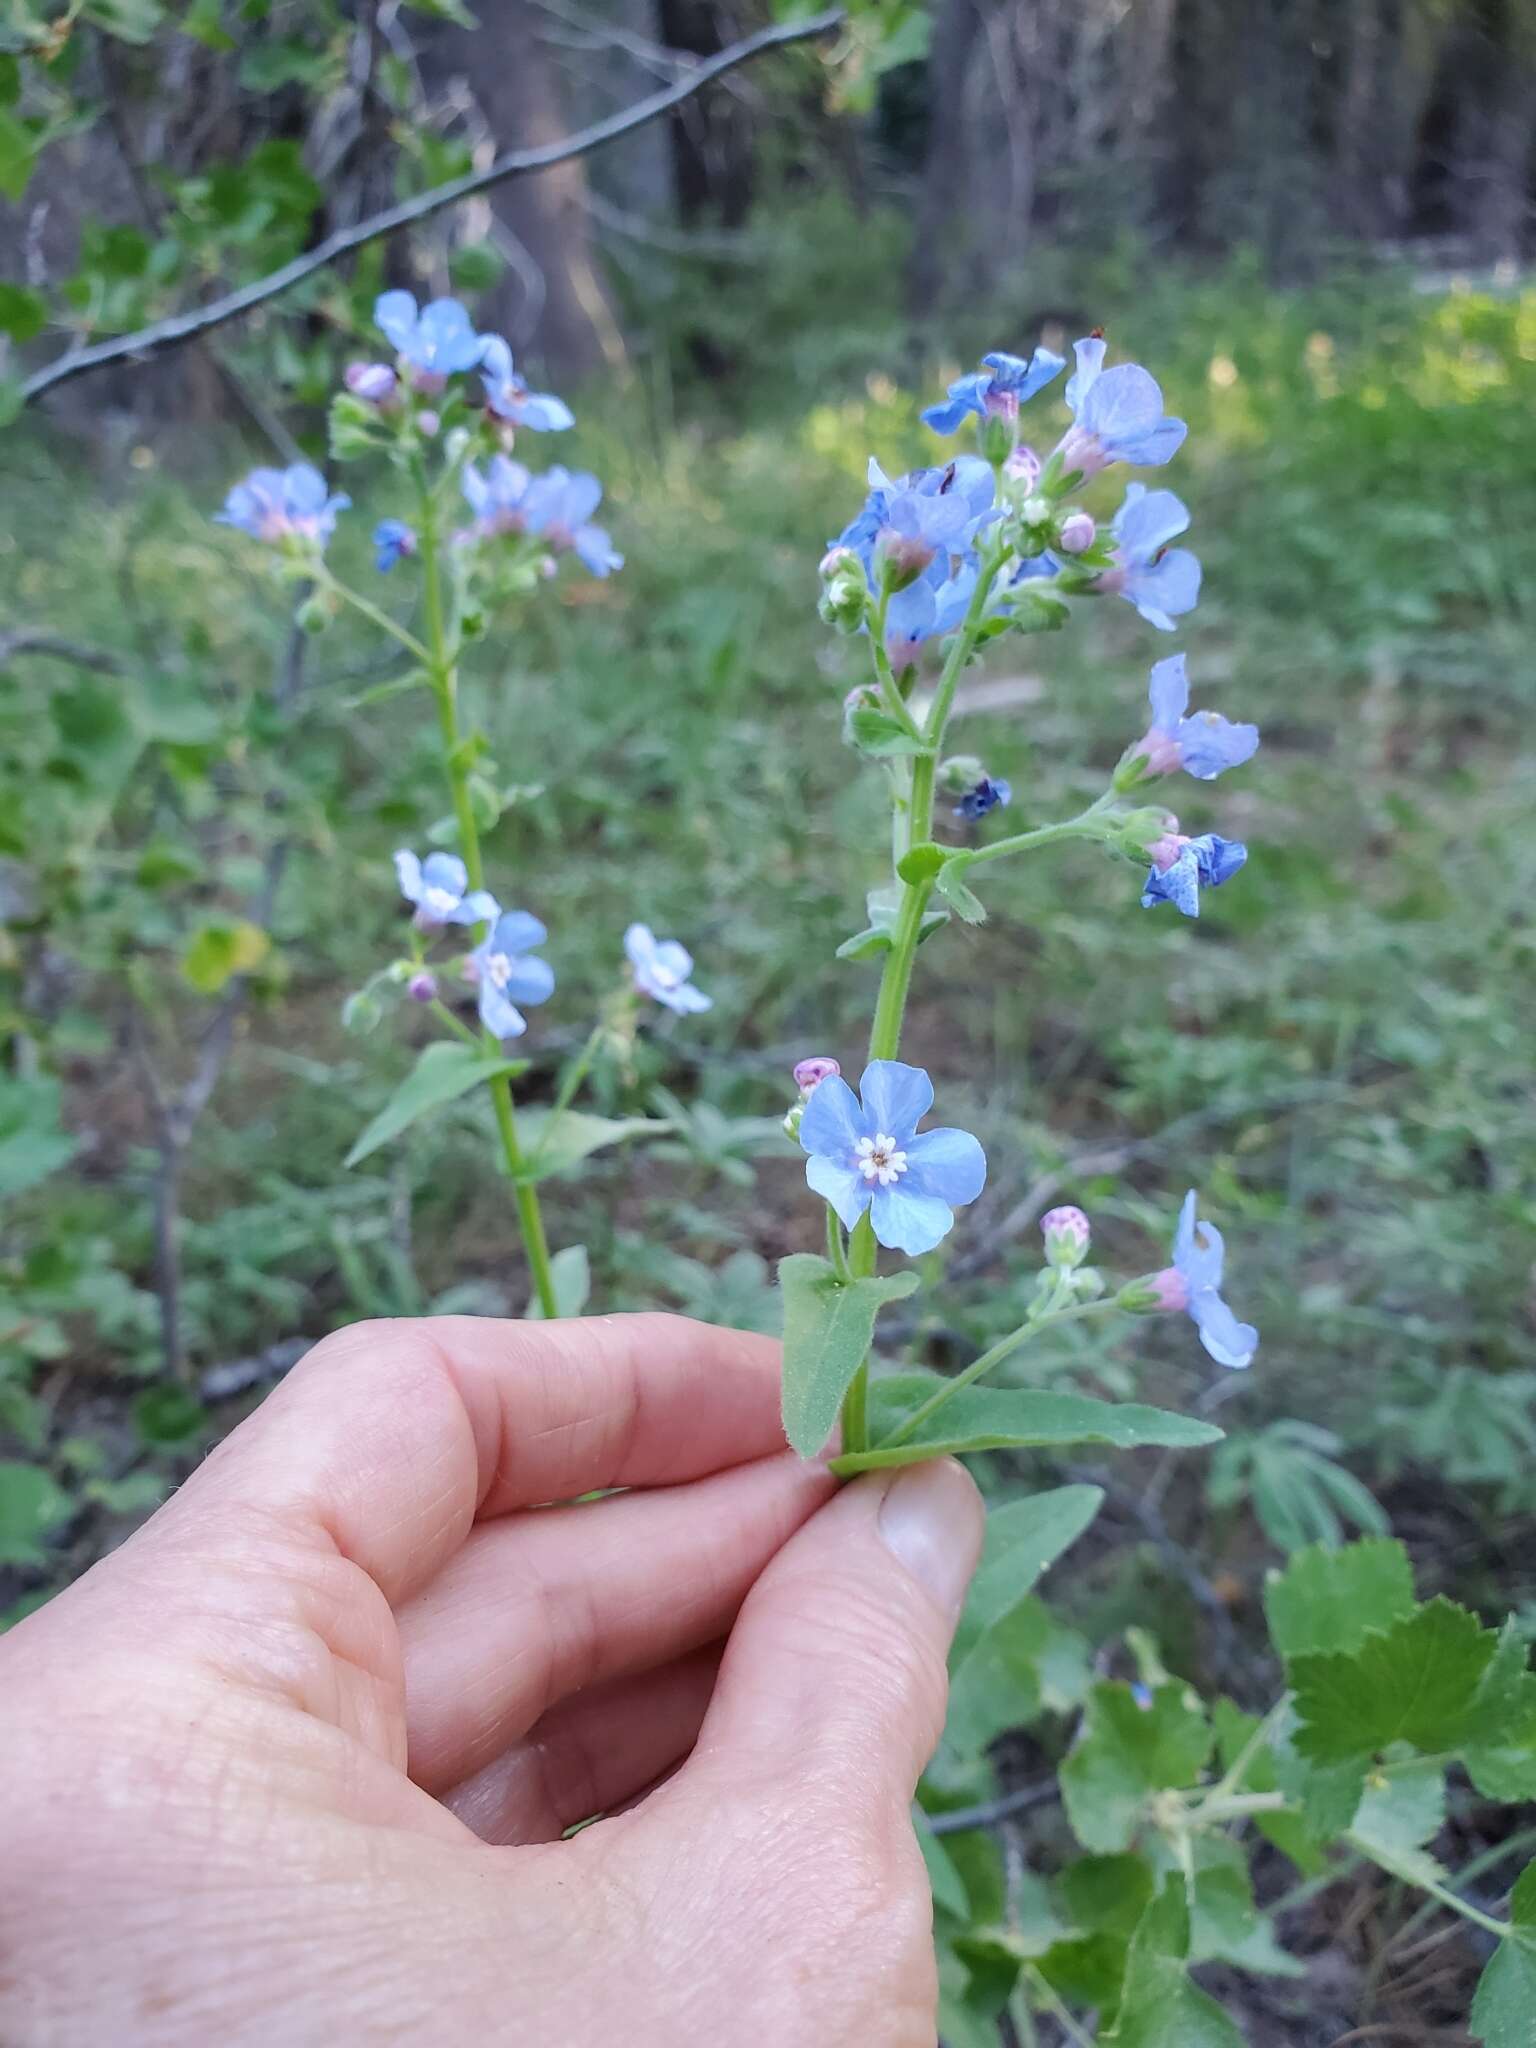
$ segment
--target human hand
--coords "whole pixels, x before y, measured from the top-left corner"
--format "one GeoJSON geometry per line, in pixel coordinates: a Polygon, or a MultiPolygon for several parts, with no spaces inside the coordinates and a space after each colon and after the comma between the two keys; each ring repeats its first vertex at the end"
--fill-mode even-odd
{"type": "Polygon", "coordinates": [[[953,1464],[868,1476],[845,1488],[781,1448],[773,1342],[647,1314],[546,1325],[460,1318],[358,1325],[324,1341],[132,1540],[0,1642],[0,2039],[10,2048],[156,2044],[519,2044],[519,2048],[932,2048],[936,2002],[928,1890],[908,1802],[942,1725],[947,1642],[981,1541],[980,1502],[953,1464]],[[548,1506],[603,1487],[631,1490],[593,1503],[548,1506]],[[562,1830],[602,1810],[612,1816],[564,1841],[562,1830]]]}

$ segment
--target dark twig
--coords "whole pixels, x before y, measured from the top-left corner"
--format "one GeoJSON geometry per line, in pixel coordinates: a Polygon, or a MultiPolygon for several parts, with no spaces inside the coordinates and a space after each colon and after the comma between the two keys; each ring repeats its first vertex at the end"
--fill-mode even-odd
{"type": "Polygon", "coordinates": [[[946,1835],[992,1826],[1003,1820],[1038,1806],[1054,1802],[1060,1796],[1058,1780],[1053,1776],[1026,1785],[1011,1792],[972,1806],[930,1815],[929,1826],[934,1835],[946,1835]]]}
{"type": "Polygon", "coordinates": [[[843,22],[843,8],[837,6],[804,21],[772,25],[693,66],[685,77],[558,143],[502,153],[484,170],[472,172],[334,233],[278,270],[191,311],[174,315],[133,333],[67,353],[27,378],[20,390],[28,402],[61,383],[113,362],[146,356],[187,341],[244,314],[361,247],[429,217],[509,179],[541,170],[604,146],[683,103],[711,82],[768,50],[818,38],[843,22]]]}
{"type": "Polygon", "coordinates": [[[28,654],[59,660],[100,674],[122,674],[128,665],[122,657],[108,649],[74,641],[47,631],[28,628],[17,628],[0,633],[0,668],[18,655],[28,654]]]}

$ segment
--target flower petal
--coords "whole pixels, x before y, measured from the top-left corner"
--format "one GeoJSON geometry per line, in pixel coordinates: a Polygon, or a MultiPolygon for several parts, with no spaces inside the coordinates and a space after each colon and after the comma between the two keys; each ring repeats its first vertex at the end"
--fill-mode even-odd
{"type": "Polygon", "coordinates": [[[481,1022],[487,1030],[500,1039],[506,1039],[523,1035],[527,1028],[526,1020],[502,990],[498,988],[483,974],[479,985],[478,1006],[481,1022]]]}
{"type": "Polygon", "coordinates": [[[648,967],[654,959],[656,948],[656,941],[651,928],[641,922],[633,922],[626,928],[623,941],[624,950],[632,965],[638,968],[648,967]]]}
{"type": "Polygon", "coordinates": [[[799,1129],[799,1141],[805,1151],[845,1164],[853,1156],[859,1139],[866,1135],[867,1118],[851,1088],[840,1076],[829,1076],[816,1087],[806,1105],[799,1129]]]}
{"type": "Polygon", "coordinates": [[[504,911],[497,921],[489,942],[494,950],[514,955],[527,953],[544,943],[548,936],[547,929],[541,921],[525,910],[504,911]]]}
{"type": "Polygon", "coordinates": [[[376,300],[373,312],[374,323],[400,354],[408,353],[410,343],[414,340],[418,317],[417,302],[413,294],[405,290],[393,290],[383,294],[376,300]]]}
{"type": "Polygon", "coordinates": [[[806,1160],[806,1178],[808,1186],[830,1204],[845,1228],[851,1229],[870,1203],[871,1190],[858,1171],[818,1152],[806,1160]]]}
{"type": "Polygon", "coordinates": [[[519,423],[535,431],[561,431],[575,426],[574,415],[564,401],[552,394],[528,393],[520,405],[519,423]]]}
{"type": "Polygon", "coordinates": [[[917,1124],[933,1105],[933,1087],[926,1071],[894,1060],[870,1060],[859,1082],[866,1127],[870,1135],[888,1134],[904,1145],[912,1136],[917,1124]]]}
{"type": "Polygon", "coordinates": [[[870,1204],[871,1220],[876,1238],[882,1245],[915,1258],[933,1249],[953,1228],[954,1216],[952,1208],[939,1197],[908,1192],[903,1180],[888,1187],[875,1187],[870,1204]]]}
{"type": "Polygon", "coordinates": [[[422,878],[427,887],[445,890],[457,898],[462,897],[467,887],[468,879],[466,866],[459,856],[443,851],[436,851],[428,856],[421,869],[422,878]]]}
{"type": "Polygon", "coordinates": [[[1176,732],[1188,706],[1189,690],[1186,668],[1186,657],[1182,652],[1160,660],[1150,670],[1149,695],[1155,730],[1168,733],[1176,732]]]}
{"type": "Polygon", "coordinates": [[[904,1191],[917,1195],[933,1195],[955,1208],[973,1202],[981,1193],[986,1181],[986,1161],[983,1148],[974,1135],[956,1128],[943,1127],[921,1132],[905,1141],[909,1169],[901,1184],[904,1191]]]}
{"type": "Polygon", "coordinates": [[[555,988],[555,974],[549,963],[536,953],[513,957],[504,993],[516,1003],[532,1005],[548,1000],[555,988]]]}
{"type": "Polygon", "coordinates": [[[407,849],[398,849],[393,856],[400,893],[409,903],[419,903],[423,887],[423,875],[422,864],[414,852],[407,849]]]}
{"type": "Polygon", "coordinates": [[[1258,1347],[1259,1339],[1256,1329],[1239,1321],[1231,1308],[1213,1288],[1192,1295],[1189,1312],[1197,1327],[1204,1348],[1220,1364],[1232,1369],[1244,1369],[1249,1365],[1258,1347]]]}

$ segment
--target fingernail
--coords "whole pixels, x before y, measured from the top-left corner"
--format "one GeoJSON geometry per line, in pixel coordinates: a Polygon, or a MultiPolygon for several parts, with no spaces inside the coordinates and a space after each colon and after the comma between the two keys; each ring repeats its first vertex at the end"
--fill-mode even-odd
{"type": "Polygon", "coordinates": [[[933,1460],[903,1470],[887,1490],[878,1515],[879,1532],[887,1547],[949,1615],[957,1616],[980,1554],[985,1516],[977,1489],[964,1469],[951,1460],[933,1460]]]}

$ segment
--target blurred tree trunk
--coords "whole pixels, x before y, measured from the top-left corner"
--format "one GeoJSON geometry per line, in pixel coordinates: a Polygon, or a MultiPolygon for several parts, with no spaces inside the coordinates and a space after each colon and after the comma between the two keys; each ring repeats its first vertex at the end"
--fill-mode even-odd
{"type": "MultiPolygon", "coordinates": [[[[671,111],[668,121],[678,215],[684,226],[707,222],[728,228],[741,227],[750,211],[755,187],[755,125],[743,101],[737,79],[718,82],[671,111]]],[[[748,25],[711,0],[656,0],[659,21],[665,46],[702,58],[714,55],[747,31],[748,25]]]]}
{"type": "Polygon", "coordinates": [[[915,219],[908,302],[914,316],[920,318],[942,301],[961,235],[959,218],[965,203],[969,156],[963,111],[968,71],[981,34],[980,0],[939,0],[933,29],[928,139],[915,219]]]}
{"type": "MultiPolygon", "coordinates": [[[[602,367],[622,364],[623,348],[607,292],[594,261],[584,162],[578,158],[498,187],[489,198],[492,212],[515,240],[523,259],[476,308],[482,322],[509,331],[549,363],[552,376],[576,381],[602,367]]],[[[550,52],[539,36],[540,15],[530,0],[502,0],[482,11],[475,29],[442,28],[423,43],[426,64],[439,77],[456,76],[480,108],[496,151],[557,143],[579,123],[568,115],[550,52]]]]}

